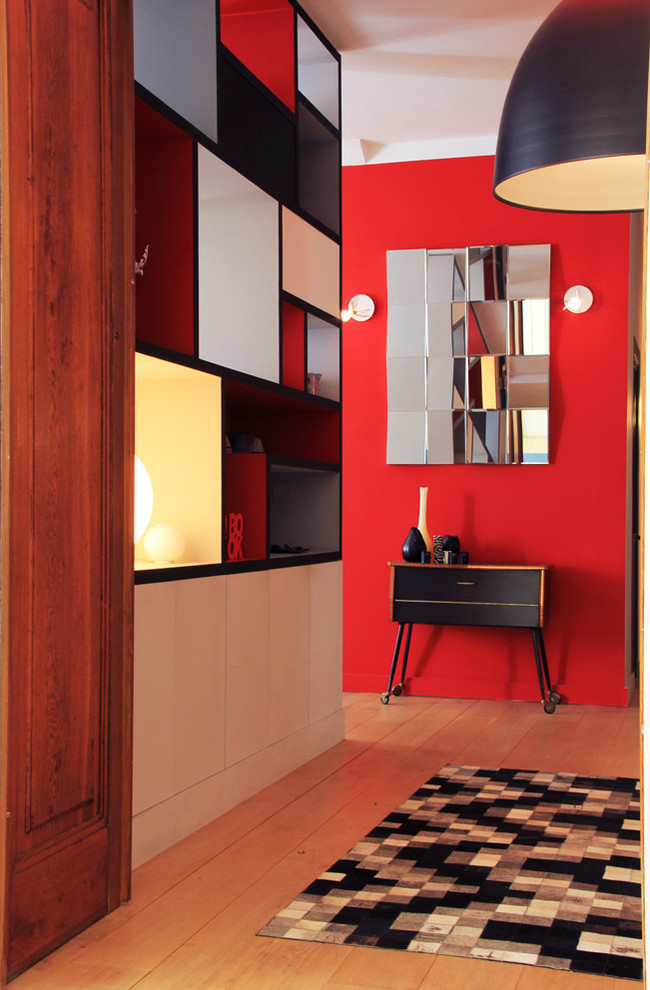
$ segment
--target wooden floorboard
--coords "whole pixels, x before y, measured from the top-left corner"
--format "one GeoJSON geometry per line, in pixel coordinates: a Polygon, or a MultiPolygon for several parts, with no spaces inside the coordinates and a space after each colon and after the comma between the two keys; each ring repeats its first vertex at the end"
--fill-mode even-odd
{"type": "Polygon", "coordinates": [[[304,990],[369,990],[456,990],[621,990],[621,980],[561,973],[522,965],[257,937],[256,932],[314,878],[427,779],[447,763],[629,776],[639,774],[640,740],[638,706],[627,709],[561,705],[551,717],[534,703],[402,697],[382,706],[376,695],[345,695],[346,740],[253,797],[134,871],[134,899],[12,982],[12,990],[276,990],[295,987],[304,990]]]}

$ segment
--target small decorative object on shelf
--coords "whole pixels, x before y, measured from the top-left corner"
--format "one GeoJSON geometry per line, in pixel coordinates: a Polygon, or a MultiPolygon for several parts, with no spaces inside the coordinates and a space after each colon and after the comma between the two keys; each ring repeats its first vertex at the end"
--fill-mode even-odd
{"type": "Polygon", "coordinates": [[[307,375],[307,390],[309,394],[318,395],[319,393],[318,389],[320,380],[322,376],[322,373],[317,373],[309,372],[307,375]]]}
{"type": "Polygon", "coordinates": [[[445,535],[443,539],[443,555],[445,564],[456,564],[459,562],[460,544],[459,538],[457,536],[445,535]]]}
{"type": "Polygon", "coordinates": [[[444,563],[444,554],[443,535],[434,535],[433,540],[433,562],[436,564],[440,564],[444,563]]]}
{"type": "Polygon", "coordinates": [[[427,512],[428,487],[419,487],[420,497],[418,527],[425,544],[426,550],[430,552],[433,550],[433,541],[428,530],[426,518],[427,512]]]}
{"type": "Polygon", "coordinates": [[[264,453],[264,446],[260,438],[242,433],[236,432],[229,432],[226,434],[227,440],[226,452],[237,453],[264,453]]]}
{"type": "Polygon", "coordinates": [[[148,259],[149,249],[149,244],[147,244],[144,250],[141,260],[135,263],[135,274],[144,275],[144,268],[146,264],[148,259]]]}
{"type": "Polygon", "coordinates": [[[427,548],[421,533],[417,527],[411,527],[402,547],[402,556],[406,562],[412,563],[421,561],[421,555],[427,548]]]}
{"type": "Polygon", "coordinates": [[[227,551],[227,557],[229,561],[238,560],[243,559],[242,547],[244,523],[242,513],[234,513],[232,512],[227,514],[226,521],[227,551]]]}

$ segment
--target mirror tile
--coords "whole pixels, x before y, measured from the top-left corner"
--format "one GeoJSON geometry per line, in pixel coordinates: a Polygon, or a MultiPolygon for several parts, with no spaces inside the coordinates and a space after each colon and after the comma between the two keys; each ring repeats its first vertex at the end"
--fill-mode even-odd
{"type": "Polygon", "coordinates": [[[510,354],[550,354],[550,307],[548,299],[526,299],[510,302],[510,354]]]}
{"type": "Polygon", "coordinates": [[[387,296],[389,308],[395,305],[412,305],[426,302],[426,251],[422,249],[398,251],[387,251],[387,296]]]}
{"type": "Polygon", "coordinates": [[[395,412],[389,411],[387,419],[387,464],[421,464],[426,463],[426,438],[427,416],[426,412],[395,412]]]}
{"type": "Polygon", "coordinates": [[[426,463],[433,464],[452,464],[465,462],[465,412],[456,412],[430,411],[427,415],[427,452],[426,463]]]}
{"type": "Polygon", "coordinates": [[[492,463],[503,464],[508,462],[507,431],[507,412],[501,410],[497,411],[472,411],[467,414],[467,463],[492,463]]]}
{"type": "Polygon", "coordinates": [[[447,302],[464,301],[466,297],[465,288],[465,277],[466,258],[464,249],[451,249],[442,251],[432,250],[427,252],[427,301],[432,302],[447,302]]]}
{"type": "Polygon", "coordinates": [[[549,463],[549,433],[548,410],[536,409],[534,410],[514,410],[510,412],[510,444],[512,463],[538,463],[545,464],[549,463]]]}
{"type": "Polygon", "coordinates": [[[427,327],[427,308],[425,302],[411,305],[401,304],[389,307],[387,317],[387,357],[425,357],[426,353],[427,327]]]}
{"type": "Polygon", "coordinates": [[[501,300],[506,298],[506,270],[507,248],[501,244],[492,246],[472,247],[467,249],[468,292],[467,297],[470,302],[478,301],[501,300]]]}
{"type": "Polygon", "coordinates": [[[429,358],[428,363],[427,409],[434,410],[449,410],[457,407],[455,403],[454,358],[450,357],[444,358],[429,358]]]}
{"type": "Polygon", "coordinates": [[[387,385],[388,409],[392,411],[407,411],[424,410],[426,405],[425,393],[426,385],[426,364],[424,358],[397,358],[387,358],[387,385]]]}
{"type": "Polygon", "coordinates": [[[508,250],[507,299],[548,299],[550,282],[550,244],[545,244],[509,246],[508,250]]]}
{"type": "Polygon", "coordinates": [[[510,409],[544,409],[548,408],[549,390],[549,356],[511,356],[508,360],[508,405],[510,409]]]}
{"type": "Polygon", "coordinates": [[[477,357],[468,357],[468,409],[494,410],[506,408],[507,391],[505,374],[506,360],[505,356],[484,355],[477,357]]]}
{"type": "Polygon", "coordinates": [[[494,301],[492,302],[474,302],[469,304],[467,308],[467,353],[471,355],[496,354],[506,354],[508,341],[508,304],[504,301],[494,301]]]}

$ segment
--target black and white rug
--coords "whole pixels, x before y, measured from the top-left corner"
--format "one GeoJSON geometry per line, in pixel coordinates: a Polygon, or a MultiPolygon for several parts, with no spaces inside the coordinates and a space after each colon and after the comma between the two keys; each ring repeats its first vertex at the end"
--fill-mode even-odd
{"type": "Polygon", "coordinates": [[[446,766],[327,870],[258,933],[266,936],[498,960],[642,981],[640,834],[639,781],[521,770],[446,766]]]}

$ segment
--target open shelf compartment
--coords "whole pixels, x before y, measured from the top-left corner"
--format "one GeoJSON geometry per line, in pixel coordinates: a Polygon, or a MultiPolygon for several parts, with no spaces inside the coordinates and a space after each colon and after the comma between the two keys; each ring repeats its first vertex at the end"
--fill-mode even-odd
{"type": "Polygon", "coordinates": [[[271,552],[271,557],[294,555],[290,552],[302,547],[305,554],[338,553],[340,549],[340,474],[337,465],[287,458],[269,457],[268,472],[269,504],[269,534],[271,547],[288,547],[290,550],[271,552]]]}

